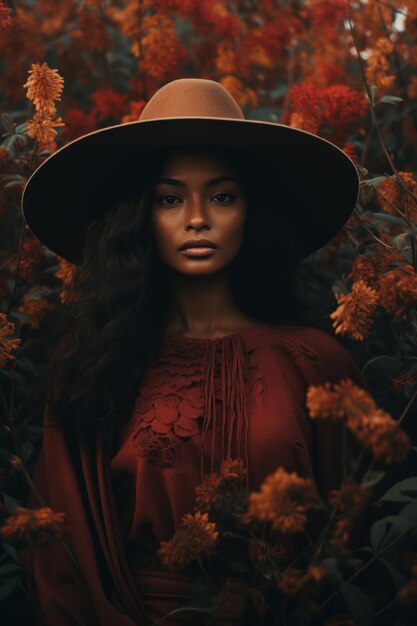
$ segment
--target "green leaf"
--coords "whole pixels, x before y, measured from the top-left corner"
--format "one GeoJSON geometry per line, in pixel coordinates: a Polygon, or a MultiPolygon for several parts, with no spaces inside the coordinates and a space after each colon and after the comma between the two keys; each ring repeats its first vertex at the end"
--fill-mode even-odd
{"type": "Polygon", "coordinates": [[[16,499],[11,496],[7,494],[4,494],[4,504],[8,513],[13,514],[16,508],[16,507],[20,506],[20,504],[16,499]]]}
{"type": "MultiPolygon", "coordinates": [[[[16,126],[15,131],[18,134],[23,134],[27,132],[28,128],[28,123],[26,122],[16,126]]],[[[23,135],[25,140],[27,140],[27,136],[25,135],[23,135]]]]}
{"type": "Polygon", "coordinates": [[[407,576],[398,568],[394,562],[387,557],[380,557],[379,561],[385,566],[394,582],[398,590],[406,584],[407,580],[407,576]]]}
{"type": "Polygon", "coordinates": [[[381,102],[384,102],[392,104],[396,104],[404,101],[403,100],[403,99],[399,97],[389,95],[385,95],[381,97],[375,104],[377,104],[381,102]]]}
{"type": "Polygon", "coordinates": [[[403,226],[405,225],[403,218],[393,215],[384,213],[374,212],[370,214],[372,215],[372,217],[379,220],[388,222],[396,224],[403,226]]]}
{"type": "Polygon", "coordinates": [[[19,583],[20,581],[20,577],[13,577],[8,580],[2,585],[0,587],[0,601],[2,601],[6,599],[15,589],[19,583]]]}
{"type": "Polygon", "coordinates": [[[346,606],[352,615],[356,618],[360,625],[368,626],[374,614],[374,610],[373,605],[369,597],[358,587],[349,583],[342,583],[340,590],[343,596],[346,606]]]}
{"type": "Polygon", "coordinates": [[[4,127],[7,132],[12,132],[13,134],[15,126],[13,120],[10,115],[6,113],[2,113],[1,115],[1,119],[3,127],[4,127]]]}
{"type": "Polygon", "coordinates": [[[371,545],[375,552],[376,552],[382,543],[386,532],[386,518],[376,521],[371,528],[370,535],[370,539],[371,545]]]}
{"type": "Polygon", "coordinates": [[[0,576],[10,573],[10,572],[22,569],[19,565],[12,563],[7,563],[7,564],[0,566],[0,576]]]}
{"type": "Polygon", "coordinates": [[[13,558],[13,560],[20,564],[21,561],[19,555],[15,548],[11,544],[5,543],[3,543],[2,546],[6,553],[13,558]]]}
{"type": "Polygon", "coordinates": [[[368,471],[364,476],[361,482],[361,486],[364,487],[369,487],[374,486],[380,482],[384,477],[387,473],[383,471],[368,471]]]}
{"type": "Polygon", "coordinates": [[[386,176],[378,176],[368,179],[367,179],[361,183],[365,185],[369,185],[373,186],[378,183],[378,184],[383,180],[387,178],[386,176]]]}
{"type": "Polygon", "coordinates": [[[377,502],[382,502],[386,501],[391,502],[409,502],[413,500],[417,495],[417,477],[409,477],[393,485],[377,502]]]}

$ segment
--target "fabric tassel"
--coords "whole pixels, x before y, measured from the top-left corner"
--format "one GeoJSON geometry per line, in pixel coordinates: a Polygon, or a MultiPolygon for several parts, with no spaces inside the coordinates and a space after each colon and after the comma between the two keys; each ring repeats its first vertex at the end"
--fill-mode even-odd
{"type": "Polygon", "coordinates": [[[211,440],[211,460],[210,471],[214,472],[214,459],[215,447],[219,445],[219,417],[216,412],[215,377],[217,366],[217,358],[220,346],[220,366],[221,398],[222,405],[221,426],[221,460],[223,461],[229,458],[242,458],[247,472],[247,483],[249,483],[248,452],[248,429],[249,425],[246,407],[248,372],[242,337],[238,334],[217,338],[208,344],[204,358],[202,384],[205,412],[201,435],[200,456],[200,467],[201,479],[203,479],[204,471],[203,442],[208,430],[212,427],[211,440]],[[242,446],[245,448],[242,454],[242,446]]]}

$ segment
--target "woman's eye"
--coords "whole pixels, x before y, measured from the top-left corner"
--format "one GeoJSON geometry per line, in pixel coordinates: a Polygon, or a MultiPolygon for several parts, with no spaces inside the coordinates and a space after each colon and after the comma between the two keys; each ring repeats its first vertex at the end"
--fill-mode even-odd
{"type": "Polygon", "coordinates": [[[220,202],[228,202],[232,201],[235,197],[234,195],[226,193],[220,193],[213,197],[216,198],[223,198],[223,200],[220,200],[220,202]],[[229,198],[225,200],[224,197],[229,198]]]}
{"type": "Polygon", "coordinates": [[[171,201],[179,198],[173,195],[166,195],[158,197],[158,202],[166,206],[171,206],[176,203],[171,201]]]}

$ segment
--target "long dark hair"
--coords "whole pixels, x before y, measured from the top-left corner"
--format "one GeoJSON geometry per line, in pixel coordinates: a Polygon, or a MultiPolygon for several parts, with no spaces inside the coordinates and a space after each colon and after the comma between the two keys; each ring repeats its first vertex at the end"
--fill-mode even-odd
{"type": "MultiPolygon", "coordinates": [[[[151,196],[164,159],[162,152],[149,161],[145,185],[138,194],[132,181],[124,186],[128,191],[120,196],[113,209],[92,220],[85,232],[83,258],[75,276],[70,299],[60,307],[48,337],[51,351],[44,377],[45,390],[49,388],[48,400],[51,410],[51,420],[74,441],[94,436],[97,428],[120,428],[130,418],[139,387],[152,360],[157,357],[163,343],[167,317],[170,273],[156,252],[151,231],[150,210],[151,196]]],[[[296,321],[303,306],[294,290],[297,266],[294,254],[295,192],[282,185],[274,172],[261,160],[237,151],[221,149],[237,162],[247,197],[247,216],[241,249],[231,265],[232,294],[240,311],[257,322],[274,324],[290,320],[296,321]]]]}

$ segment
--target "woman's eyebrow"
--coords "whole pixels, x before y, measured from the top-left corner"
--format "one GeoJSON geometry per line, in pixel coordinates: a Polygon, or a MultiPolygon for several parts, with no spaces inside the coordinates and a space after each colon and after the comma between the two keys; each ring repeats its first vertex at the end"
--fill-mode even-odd
{"type": "MultiPolygon", "coordinates": [[[[231,175],[222,175],[209,180],[205,184],[206,187],[215,185],[216,184],[227,181],[233,181],[240,185],[239,180],[235,177],[231,175]]],[[[163,183],[168,184],[179,187],[184,187],[185,183],[179,179],[167,178],[165,177],[158,180],[157,184],[161,184],[163,183]]]]}

